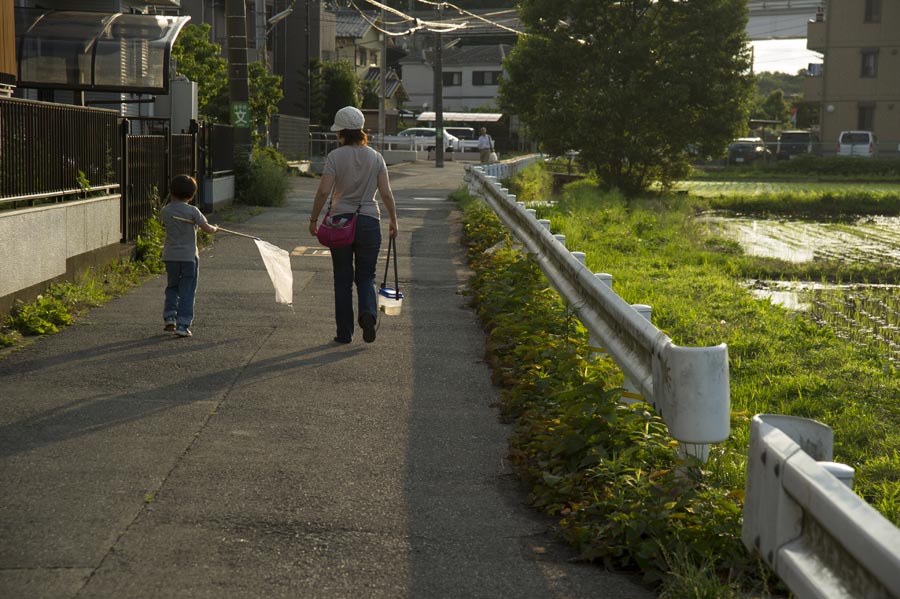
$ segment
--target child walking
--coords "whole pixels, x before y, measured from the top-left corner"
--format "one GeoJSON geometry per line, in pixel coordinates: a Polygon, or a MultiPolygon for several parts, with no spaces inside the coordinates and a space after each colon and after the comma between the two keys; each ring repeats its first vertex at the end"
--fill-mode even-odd
{"type": "Polygon", "coordinates": [[[209,224],[206,218],[197,207],[189,204],[197,190],[197,182],[189,175],[177,175],[172,180],[170,186],[170,200],[161,210],[160,217],[166,234],[162,254],[162,258],[166,267],[167,279],[163,317],[165,324],[163,329],[182,337],[190,337],[199,272],[199,257],[196,240],[196,226],[211,234],[218,230],[218,226],[209,224]]]}

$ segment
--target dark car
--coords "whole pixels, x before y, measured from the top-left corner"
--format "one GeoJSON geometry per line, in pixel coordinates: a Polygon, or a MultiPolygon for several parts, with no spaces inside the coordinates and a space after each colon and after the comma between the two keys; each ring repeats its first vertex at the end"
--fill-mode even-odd
{"type": "Polygon", "coordinates": [[[729,147],[727,160],[729,164],[750,164],[761,160],[763,161],[767,160],[770,154],[764,142],[761,138],[738,138],[732,142],[729,147]]]}
{"type": "Polygon", "coordinates": [[[789,159],[795,156],[803,154],[821,154],[821,148],[818,136],[813,132],[805,130],[791,130],[782,132],[779,138],[776,153],[776,159],[780,160],[789,159]]]}

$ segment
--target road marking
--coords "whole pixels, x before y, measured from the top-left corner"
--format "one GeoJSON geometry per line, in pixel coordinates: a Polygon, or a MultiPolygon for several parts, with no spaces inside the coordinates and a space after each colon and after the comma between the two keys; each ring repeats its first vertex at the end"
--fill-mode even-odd
{"type": "Polygon", "coordinates": [[[290,256],[330,256],[330,250],[326,248],[316,247],[297,246],[291,251],[290,256]]]}

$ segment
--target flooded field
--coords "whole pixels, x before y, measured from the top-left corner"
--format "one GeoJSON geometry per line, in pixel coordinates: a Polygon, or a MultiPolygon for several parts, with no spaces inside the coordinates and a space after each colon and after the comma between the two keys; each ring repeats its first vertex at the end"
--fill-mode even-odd
{"type": "MultiPolygon", "coordinates": [[[[825,259],[847,262],[900,263],[900,218],[868,218],[852,223],[822,223],[726,217],[706,214],[702,219],[712,232],[738,241],[748,254],[782,259],[797,262],[825,259]]],[[[819,325],[831,328],[837,336],[857,345],[875,350],[895,366],[900,363],[900,287],[889,285],[825,285],[817,283],[790,281],[752,281],[747,284],[755,296],[768,299],[791,310],[804,312],[819,325]]]]}
{"type": "Polygon", "coordinates": [[[900,183],[846,183],[824,182],[807,182],[787,181],[783,182],[759,181],[680,181],[675,188],[680,191],[688,191],[691,195],[711,197],[736,194],[745,195],[778,194],[788,194],[801,196],[828,193],[843,193],[854,192],[877,193],[900,193],[900,183]]]}
{"type": "Polygon", "coordinates": [[[755,218],[735,218],[711,214],[700,218],[712,232],[738,241],[746,252],[751,255],[776,258],[794,262],[803,262],[815,260],[837,260],[849,262],[887,263],[900,264],[900,217],[870,217],[851,223],[824,223],[789,220],[770,220],[755,218]]]}

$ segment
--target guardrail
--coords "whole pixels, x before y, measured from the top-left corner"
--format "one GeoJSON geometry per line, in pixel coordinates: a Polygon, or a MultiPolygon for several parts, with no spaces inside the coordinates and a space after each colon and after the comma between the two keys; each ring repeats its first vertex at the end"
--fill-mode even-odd
{"type": "Polygon", "coordinates": [[[781,415],[756,415],[751,422],[750,443],[742,534],[743,544],[752,552],[757,552],[798,598],[835,599],[900,597],[900,530],[851,490],[853,468],[832,462],[833,432],[830,427],[812,420],[781,415]]]}
{"type": "MultiPolygon", "coordinates": [[[[798,599],[900,598],[900,530],[852,491],[853,468],[833,462],[833,432],[828,426],[808,419],[776,415],[756,415],[751,424],[742,536],[746,548],[760,555],[798,599]]],[[[466,168],[470,193],[481,195],[519,242],[531,253],[549,280],[626,375],[626,386],[654,405],[674,438],[685,445],[684,452],[705,460],[709,443],[725,440],[729,432],[730,397],[726,347],[679,348],[649,322],[650,306],[630,305],[612,291],[610,274],[589,272],[583,263],[584,253],[567,251],[564,236],[550,234],[550,221],[541,220],[498,183],[535,159],[466,168]]]]}
{"type": "Polygon", "coordinates": [[[534,258],[552,285],[569,304],[590,333],[623,371],[634,391],[652,405],[667,425],[671,436],[680,443],[680,451],[703,461],[707,460],[709,444],[724,441],[730,434],[730,397],[727,349],[725,345],[697,348],[677,346],[636,309],[616,294],[601,278],[610,278],[604,273],[593,273],[583,265],[583,254],[577,257],[567,250],[562,237],[551,235],[548,220],[542,223],[499,184],[498,179],[509,177],[524,165],[541,158],[528,158],[478,167],[467,165],[466,170],[470,193],[481,195],[516,238],[534,258]]]}

